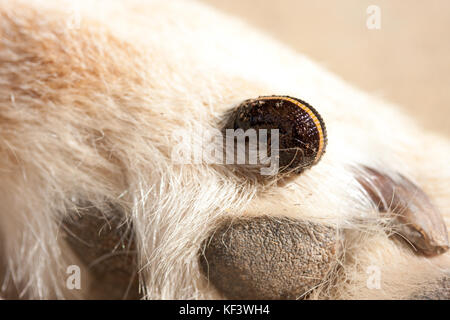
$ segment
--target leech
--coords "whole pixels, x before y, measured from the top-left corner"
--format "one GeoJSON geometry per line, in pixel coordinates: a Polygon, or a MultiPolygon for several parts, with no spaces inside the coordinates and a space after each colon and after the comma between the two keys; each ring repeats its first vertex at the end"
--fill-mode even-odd
{"type": "Polygon", "coordinates": [[[279,166],[282,171],[291,172],[298,174],[318,163],[325,151],[327,140],[327,135],[324,122],[319,114],[312,106],[301,100],[286,96],[265,96],[254,99],[246,100],[233,111],[226,126],[227,129],[241,129],[245,130],[252,129],[258,130],[263,129],[279,129],[279,166]]]}
{"type": "Polygon", "coordinates": [[[386,174],[371,168],[363,166],[362,171],[355,177],[367,193],[380,212],[393,216],[394,230],[406,239],[420,252],[429,256],[437,255],[445,253],[449,248],[449,243],[447,229],[443,218],[424,191],[404,176],[400,176],[395,180],[386,174]]]}

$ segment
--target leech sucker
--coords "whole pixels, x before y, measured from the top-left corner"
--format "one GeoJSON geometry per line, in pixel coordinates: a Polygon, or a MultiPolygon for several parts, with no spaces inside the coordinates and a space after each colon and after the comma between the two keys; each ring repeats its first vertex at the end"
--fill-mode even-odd
{"type": "Polygon", "coordinates": [[[319,113],[311,106],[307,103],[299,99],[286,96],[264,96],[254,99],[246,100],[234,110],[227,128],[248,130],[249,129],[279,129],[279,165],[281,169],[300,173],[306,169],[318,163],[325,152],[327,141],[327,137],[326,128],[323,120],[319,113]]]}

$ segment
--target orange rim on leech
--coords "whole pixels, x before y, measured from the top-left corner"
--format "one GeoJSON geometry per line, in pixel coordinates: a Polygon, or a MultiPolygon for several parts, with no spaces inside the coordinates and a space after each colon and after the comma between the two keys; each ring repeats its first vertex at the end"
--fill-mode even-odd
{"type": "Polygon", "coordinates": [[[306,112],[307,112],[313,121],[317,129],[319,136],[319,148],[316,156],[315,163],[319,161],[322,155],[326,141],[325,142],[326,136],[326,132],[324,132],[324,127],[322,119],[316,110],[311,106],[303,101],[299,99],[293,98],[286,96],[268,96],[266,97],[259,97],[258,99],[262,98],[263,99],[278,99],[288,101],[296,105],[306,112]]]}

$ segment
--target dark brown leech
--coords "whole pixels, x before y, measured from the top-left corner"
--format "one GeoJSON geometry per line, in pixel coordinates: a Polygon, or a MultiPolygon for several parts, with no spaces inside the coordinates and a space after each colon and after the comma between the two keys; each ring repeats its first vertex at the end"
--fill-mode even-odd
{"type": "Polygon", "coordinates": [[[336,230],[330,227],[311,223],[304,223],[291,219],[284,218],[276,220],[268,217],[257,217],[224,222],[205,243],[206,247],[204,253],[200,258],[202,270],[209,280],[222,294],[231,299],[296,299],[303,298],[317,286],[323,282],[332,268],[336,265],[339,246],[336,230]]]}
{"type": "Polygon", "coordinates": [[[254,129],[258,131],[258,129],[279,129],[279,167],[285,171],[292,171],[295,173],[300,173],[318,162],[324,154],[327,142],[327,137],[325,125],[319,113],[310,105],[298,99],[285,96],[265,96],[254,99],[247,100],[234,110],[226,127],[228,129],[244,129],[242,130],[254,129]]]}
{"type": "Polygon", "coordinates": [[[449,243],[447,229],[444,221],[441,215],[431,202],[427,195],[417,186],[405,177],[401,176],[395,180],[387,175],[369,167],[362,167],[362,172],[358,173],[357,179],[377,207],[380,212],[385,213],[392,214],[394,218],[395,230],[406,239],[418,250],[426,255],[437,255],[446,252],[449,248],[449,243]]]}
{"type": "Polygon", "coordinates": [[[136,258],[136,246],[132,226],[122,223],[124,218],[122,213],[116,208],[111,207],[101,210],[92,206],[84,205],[76,209],[78,213],[73,213],[73,217],[63,220],[64,237],[69,245],[93,274],[95,281],[92,285],[93,296],[99,299],[139,299],[139,288],[136,258]]]}

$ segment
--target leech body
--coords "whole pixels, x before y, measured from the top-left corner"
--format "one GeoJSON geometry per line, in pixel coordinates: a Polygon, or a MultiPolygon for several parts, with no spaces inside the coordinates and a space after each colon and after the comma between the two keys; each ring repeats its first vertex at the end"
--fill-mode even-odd
{"type": "Polygon", "coordinates": [[[324,123],[321,117],[317,111],[313,107],[299,99],[294,98],[286,96],[270,96],[268,97],[263,97],[257,98],[263,100],[277,100],[286,101],[291,103],[297,106],[302,110],[307,113],[310,118],[313,122],[319,136],[318,142],[319,146],[316,157],[313,164],[317,163],[320,159],[323,154],[326,143],[326,131],[324,123]]]}
{"type": "Polygon", "coordinates": [[[326,128],[321,116],[314,108],[307,103],[299,99],[286,96],[262,96],[255,99],[246,100],[235,110],[227,127],[227,128],[248,130],[249,129],[279,129],[279,142],[280,168],[298,173],[318,163],[325,151],[327,140],[326,128]]]}

